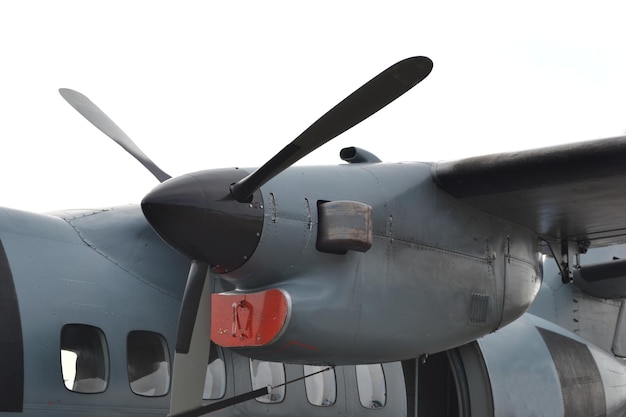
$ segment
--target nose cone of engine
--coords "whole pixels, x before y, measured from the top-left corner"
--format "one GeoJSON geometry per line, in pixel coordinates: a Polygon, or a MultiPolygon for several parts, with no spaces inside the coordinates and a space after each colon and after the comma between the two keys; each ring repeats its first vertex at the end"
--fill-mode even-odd
{"type": "Polygon", "coordinates": [[[190,259],[208,263],[216,273],[224,273],[236,269],[249,259],[259,242],[263,224],[263,206],[261,193],[256,191],[250,203],[239,203],[231,197],[229,186],[246,175],[244,171],[232,169],[203,171],[174,178],[167,181],[154,188],[143,200],[141,204],[144,215],[156,232],[171,246],[190,259]]]}

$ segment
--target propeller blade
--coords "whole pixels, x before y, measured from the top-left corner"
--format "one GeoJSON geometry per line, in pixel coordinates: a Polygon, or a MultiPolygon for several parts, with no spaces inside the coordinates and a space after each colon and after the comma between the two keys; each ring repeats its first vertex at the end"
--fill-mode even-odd
{"type": "Polygon", "coordinates": [[[163,182],[172,177],[163,171],[149,158],[138,147],[106,114],[84,95],[76,91],[62,87],[59,92],[66,101],[91,123],[123,148],[143,165],[161,182],[163,182]]]}
{"type": "Polygon", "coordinates": [[[170,410],[170,415],[174,415],[198,408],[202,405],[202,397],[207,366],[210,352],[211,318],[211,300],[212,276],[208,271],[208,264],[201,262],[192,261],[180,313],[178,329],[178,337],[174,360],[174,367],[171,387],[170,410]]]}
{"type": "Polygon", "coordinates": [[[176,347],[176,353],[188,354],[190,349],[194,328],[196,323],[197,313],[200,307],[202,292],[205,282],[205,278],[208,272],[208,264],[192,261],[184,293],[179,317],[176,347]]]}
{"type": "Polygon", "coordinates": [[[254,192],[275,176],[314,150],[372,115],[399,97],[425,78],[431,72],[433,65],[432,61],[426,57],[419,56],[406,59],[395,64],[384,71],[358,89],[326,113],[265,164],[254,172],[231,186],[231,195],[239,202],[246,202],[254,192]]]}

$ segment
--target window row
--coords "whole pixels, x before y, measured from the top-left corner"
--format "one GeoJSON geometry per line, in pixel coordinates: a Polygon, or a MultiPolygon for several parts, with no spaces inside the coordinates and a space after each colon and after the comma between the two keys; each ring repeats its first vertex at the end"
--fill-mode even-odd
{"type": "MultiPolygon", "coordinates": [[[[106,390],[109,378],[109,359],[108,346],[103,332],[98,328],[92,326],[80,324],[70,324],[63,327],[61,333],[61,365],[63,380],[66,388],[71,391],[82,393],[100,393],[106,390]]],[[[157,333],[146,331],[131,331],[127,337],[127,369],[130,388],[135,394],[143,396],[161,396],[168,393],[170,382],[170,365],[168,348],[164,337],[157,333]]]]}
{"type": "MultiPolygon", "coordinates": [[[[109,377],[109,354],[105,335],[99,328],[81,324],[68,324],[63,327],[61,334],[61,367],[65,387],[71,391],[81,393],[101,393],[107,389],[109,377]]],[[[143,396],[162,396],[168,394],[170,383],[170,356],[165,338],[157,333],[146,331],[131,331],[127,337],[127,367],[129,384],[133,393],[143,396]]],[[[250,372],[253,391],[268,386],[274,387],[270,393],[256,400],[263,403],[278,403],[284,401],[286,377],[284,364],[250,359],[250,372]]],[[[317,406],[330,406],[335,404],[337,395],[337,383],[334,369],[326,366],[305,366],[304,368],[306,396],[310,404],[317,406]]],[[[382,365],[356,365],[357,387],[361,404],[367,408],[382,408],[386,402],[386,386],[382,365]]],[[[211,344],[203,394],[205,400],[221,399],[226,393],[226,368],[222,353],[216,345],[211,344]]]]}
{"type": "MultiPolygon", "coordinates": [[[[283,401],[285,397],[285,385],[286,381],[284,364],[280,363],[255,360],[250,359],[250,371],[253,390],[269,386],[274,387],[270,393],[255,400],[264,403],[278,403],[283,401]]],[[[312,366],[304,365],[305,389],[308,402],[316,406],[331,406],[336,403],[337,387],[335,372],[333,368],[326,366],[312,366]]],[[[375,409],[384,407],[386,403],[386,384],[382,365],[378,364],[356,365],[357,386],[360,402],[363,407],[375,409]]]]}

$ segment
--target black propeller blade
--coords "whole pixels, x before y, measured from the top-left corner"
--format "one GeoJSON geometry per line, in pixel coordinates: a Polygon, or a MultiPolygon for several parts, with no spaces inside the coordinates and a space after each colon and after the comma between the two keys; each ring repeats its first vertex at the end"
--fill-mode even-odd
{"type": "Polygon", "coordinates": [[[200,407],[202,403],[202,395],[210,352],[211,334],[211,303],[212,275],[208,273],[208,265],[201,262],[192,262],[185,291],[182,302],[179,319],[177,340],[172,379],[170,405],[170,415],[175,415],[200,407]]]}
{"type": "Polygon", "coordinates": [[[372,115],[402,95],[428,76],[434,65],[429,58],[421,56],[406,59],[395,64],[384,71],[362,86],[326,113],[265,164],[254,172],[231,186],[231,194],[239,202],[247,201],[254,192],[275,176],[314,150],[372,115]]]}
{"type": "Polygon", "coordinates": [[[171,177],[157,166],[151,159],[147,157],[133,141],[98,107],[84,95],[76,91],[62,87],[59,91],[63,98],[92,124],[117,143],[135,158],[143,165],[161,182],[163,182],[171,177]]]}
{"type": "Polygon", "coordinates": [[[189,353],[193,331],[195,325],[197,312],[200,304],[203,287],[205,283],[205,278],[208,272],[209,266],[205,263],[193,261],[191,265],[184,294],[181,307],[178,325],[178,329],[176,347],[176,352],[185,354],[189,353]]]}

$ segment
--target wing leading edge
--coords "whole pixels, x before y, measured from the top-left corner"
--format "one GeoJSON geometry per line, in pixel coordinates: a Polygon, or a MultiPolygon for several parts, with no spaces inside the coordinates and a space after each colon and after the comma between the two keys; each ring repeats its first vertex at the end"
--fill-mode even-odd
{"type": "Polygon", "coordinates": [[[454,196],[490,213],[527,227],[549,242],[568,241],[603,246],[626,241],[626,136],[518,152],[495,154],[439,163],[433,166],[433,176],[435,183],[454,196]]]}

